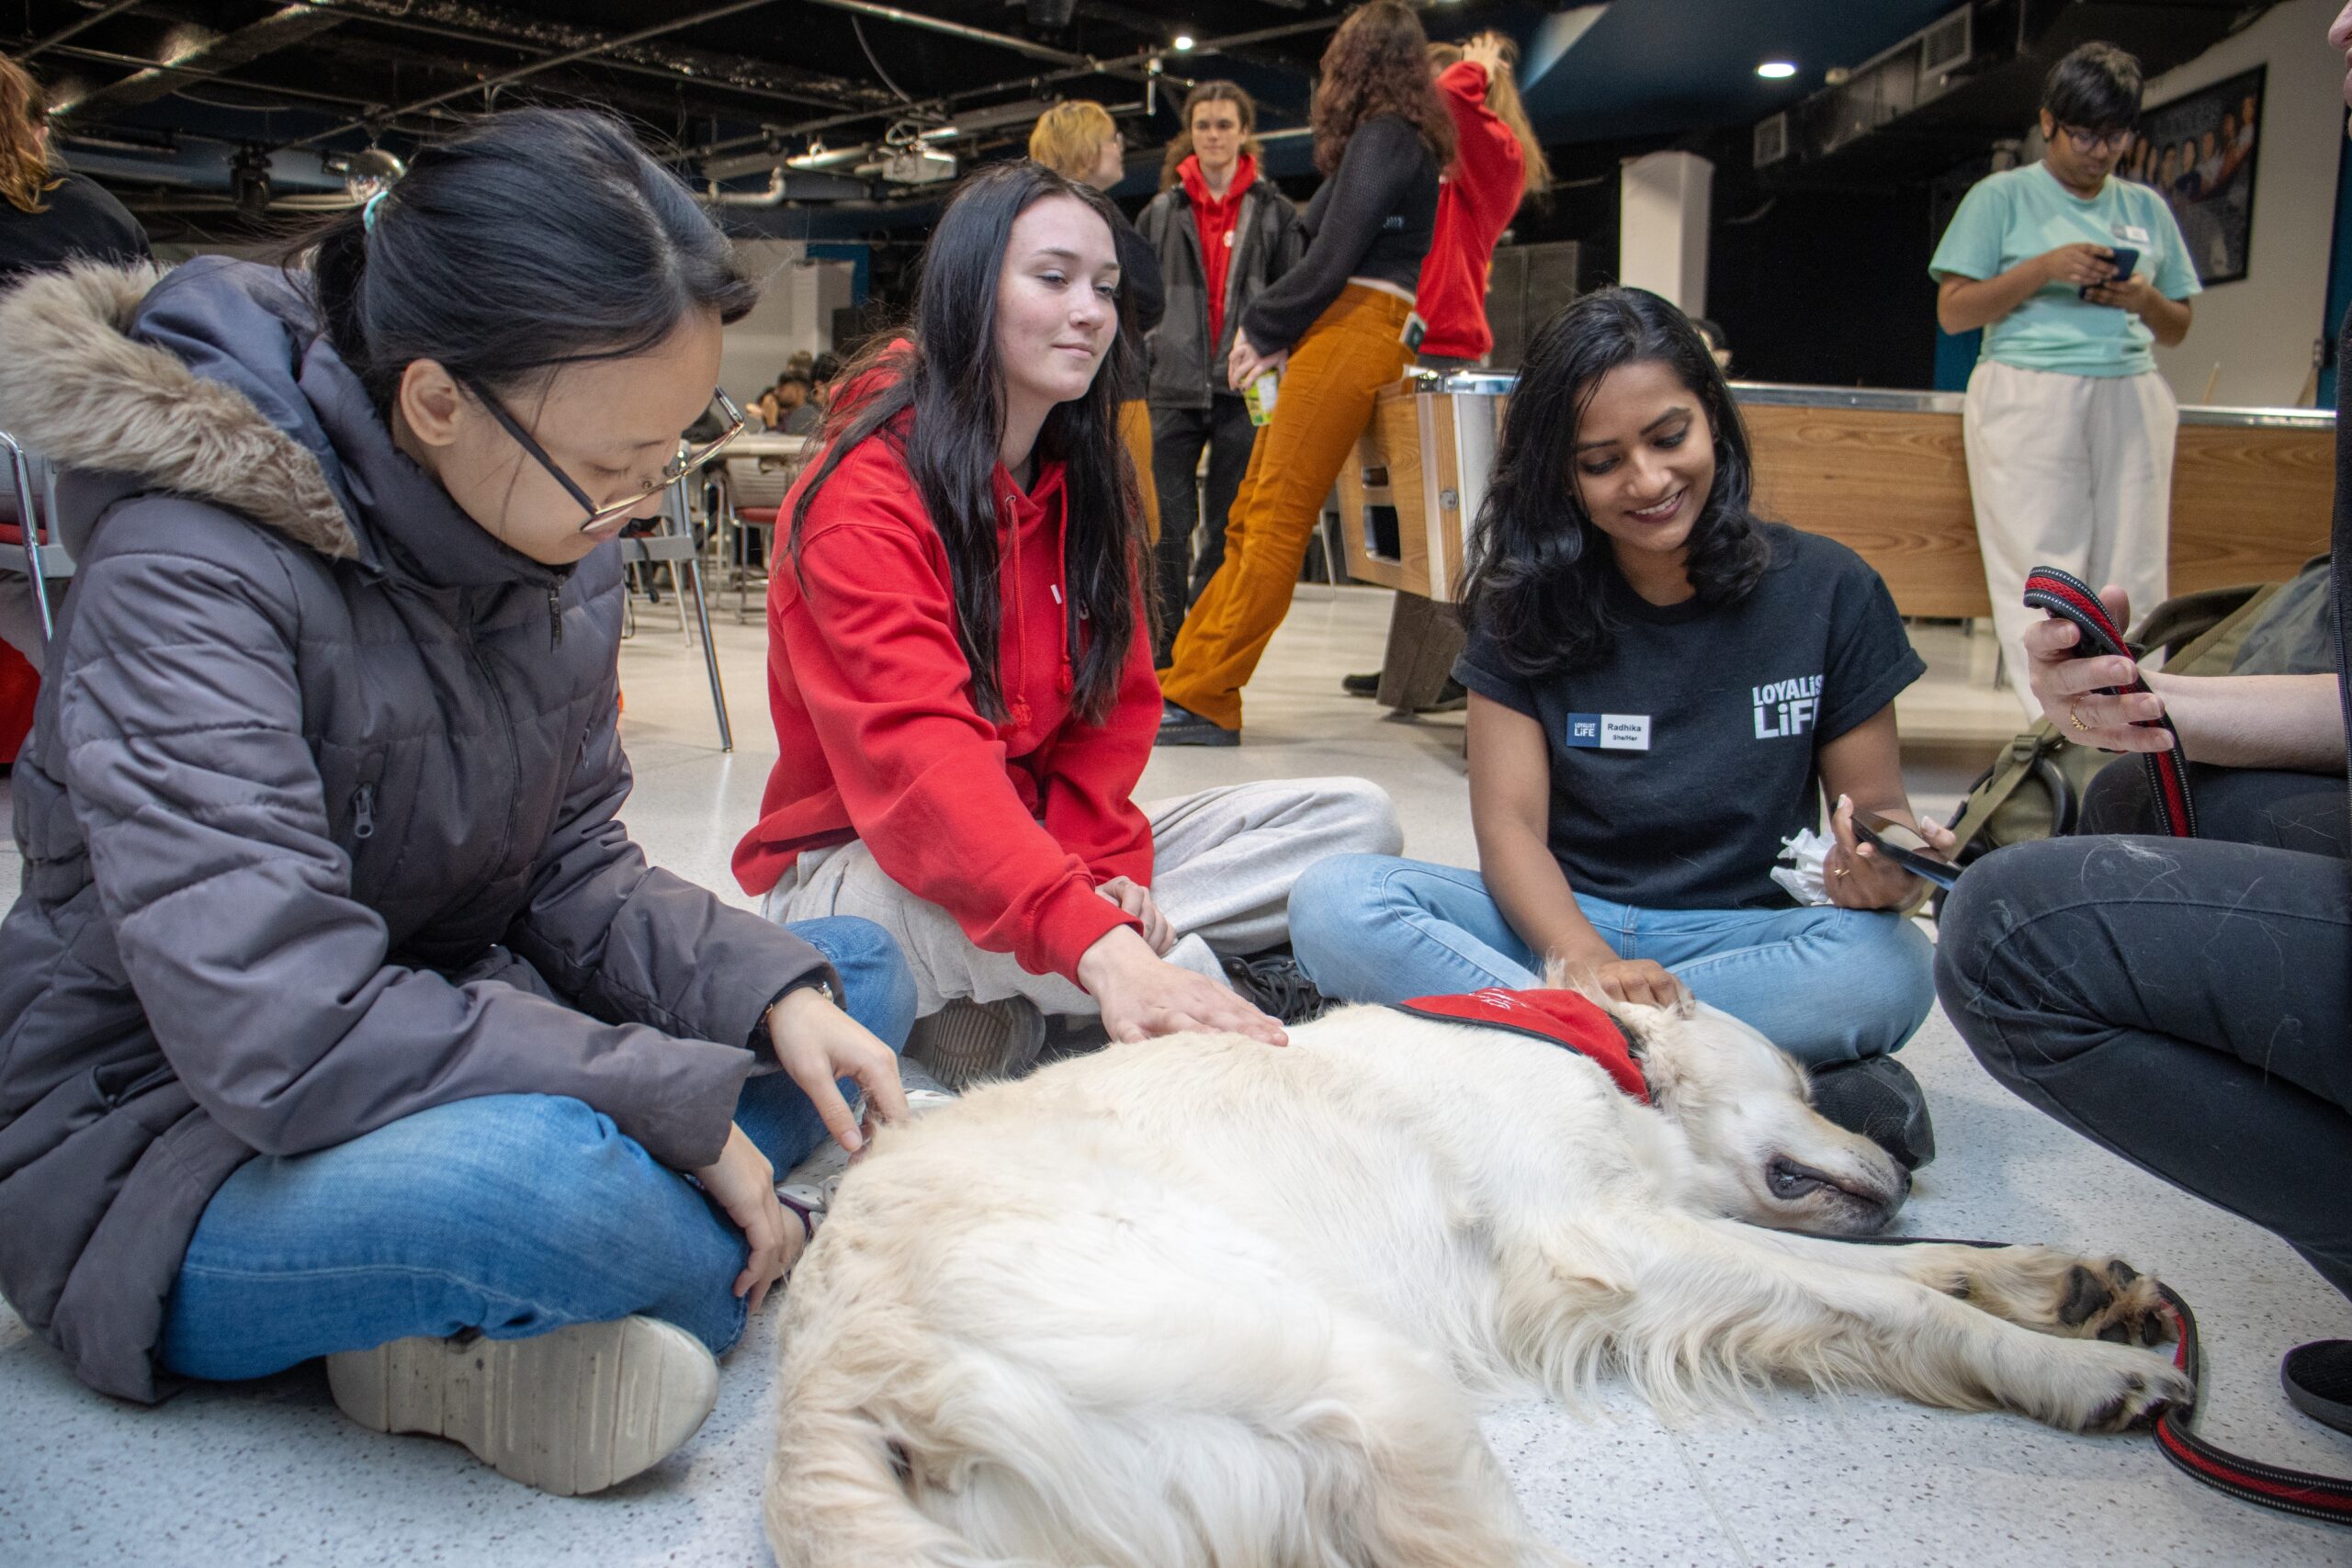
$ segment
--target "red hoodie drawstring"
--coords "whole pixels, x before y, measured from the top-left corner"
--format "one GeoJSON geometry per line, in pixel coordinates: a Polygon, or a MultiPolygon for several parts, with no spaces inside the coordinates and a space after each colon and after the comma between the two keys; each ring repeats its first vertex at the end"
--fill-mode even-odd
{"type": "Polygon", "coordinates": [[[1013,585],[1014,620],[1013,685],[1008,706],[1008,716],[1015,731],[1025,729],[1032,721],[1032,711],[1025,696],[1025,584],[1021,567],[1022,536],[1023,533],[1020,497],[1008,491],[1005,502],[1012,519],[1012,547],[1010,567],[1013,585]]]}

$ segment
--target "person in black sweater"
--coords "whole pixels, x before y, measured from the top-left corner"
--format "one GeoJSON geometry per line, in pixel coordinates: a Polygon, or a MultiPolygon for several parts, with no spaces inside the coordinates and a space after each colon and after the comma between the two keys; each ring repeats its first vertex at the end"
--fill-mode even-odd
{"type": "MultiPolygon", "coordinates": [[[[0,294],[32,274],[58,269],[78,259],[123,263],[150,259],[149,243],[141,226],[113,197],[90,179],[66,170],[49,146],[46,106],[39,84],[15,62],[0,55],[0,294]]],[[[23,656],[38,673],[46,664],[38,611],[20,563],[17,505],[4,465],[0,465],[0,639],[23,656]]],[[[53,603],[62,581],[53,579],[48,591],[53,603]]]]}
{"type": "Polygon", "coordinates": [[[15,62],[0,56],[0,289],[6,289],[28,273],[55,270],[78,258],[121,263],[151,259],[149,241],[140,222],[113,197],[87,177],[68,171],[49,147],[46,107],[40,85],[15,62]]]}
{"type": "Polygon", "coordinates": [[[1261,431],[1227,520],[1225,560],[1191,610],[1161,680],[1165,705],[1159,744],[1233,745],[1240,739],[1240,691],[1284,615],[1322,502],[1371,417],[1375,395],[1403,375],[1418,344],[1413,292],[1433,231],[1441,174],[1453,159],[1455,132],[1427,67],[1427,39],[1415,14],[1398,0],[1374,0],[1350,15],[1326,51],[1310,113],[1317,166],[1328,176],[1304,215],[1310,242],[1304,257],[1246,308],[1227,365],[1229,385],[1245,389],[1270,371],[1280,377],[1273,416],[1261,431]]]}
{"type": "MultiPolygon", "coordinates": [[[[1984,1067],[2028,1103],[2167,1181],[2278,1234],[2346,1298],[2352,1298],[2352,1207],[2343,1200],[2343,1174],[2352,1168],[2352,818],[2346,793],[2352,695],[2345,672],[2352,638],[2352,378],[2339,378],[2332,587],[2336,673],[2222,677],[2146,673],[2150,692],[2106,694],[2141,673],[2130,657],[2076,657],[2077,629],[2052,615],[2024,632],[2028,682],[2044,715],[2070,739],[2116,752],[2148,752],[2170,742],[2149,720],[2168,716],[2188,755],[2199,837],[2163,837],[2139,762],[2127,757],[2103,771],[2087,789],[2080,834],[2005,847],[1970,868],[1940,918],[1935,976],[1945,1010],[1984,1067]]],[[[2317,1421],[2352,1432],[2352,1339],[2325,1339],[2290,1351],[2280,1368],[2287,1397],[2317,1421]]],[[[2352,65],[2352,5],[2330,28],[2329,42],[2352,65]]],[[[2128,625],[2131,607],[2119,587],[2100,593],[2117,626],[2128,625]]]]}

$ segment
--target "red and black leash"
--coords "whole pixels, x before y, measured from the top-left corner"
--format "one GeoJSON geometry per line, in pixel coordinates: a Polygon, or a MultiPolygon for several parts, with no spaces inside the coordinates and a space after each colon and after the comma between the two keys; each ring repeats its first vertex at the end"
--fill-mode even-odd
{"type": "MultiPolygon", "coordinates": [[[[2120,629],[2115,626],[2096,592],[2081,581],[2061,569],[2040,565],[2027,577],[2023,596],[2024,604],[2066,618],[2080,629],[2077,656],[2114,655],[2133,658],[2120,629]]],[[[2195,838],[2195,816],[2187,776],[2187,760],[2177,730],[2168,716],[2137,722],[2142,727],[2162,728],[2172,737],[2169,750],[2141,754],[2154,797],[2172,837],[2195,838]]],[[[2100,694],[2149,692],[2145,680],[2136,677],[2129,686],[2100,688],[2100,694]]]]}
{"type": "MultiPolygon", "coordinates": [[[[2169,1406],[2161,1413],[2154,1432],[2160,1450],[2172,1463],[2196,1479],[2244,1501],[2329,1523],[2352,1524],[2352,1481],[2294,1471],[2234,1455],[2199,1438],[2194,1430],[2198,1406],[2186,1407],[2169,1406]]],[[[2201,1393],[2202,1381],[2197,1325],[2191,1310],[2177,1292],[2157,1282],[2172,1323],[2177,1343],[2175,1364],[2201,1393]]]]}
{"type": "MultiPolygon", "coordinates": [[[[2169,1461],[2195,1479],[2245,1502],[2328,1523],[2352,1525],[2352,1480],[2300,1472],[2242,1457],[2214,1445],[2196,1434],[2195,1424],[2203,1395],[2202,1362],[2196,1318],[2181,1295],[2160,1280],[2156,1283],[2176,1343],[2174,1362],[2192,1384],[2192,1403],[2185,1406],[2167,1406],[2160,1413],[2154,1430],[2158,1448],[2169,1461]]],[[[1970,1239],[1900,1235],[1836,1238],[1847,1243],[1884,1246],[1952,1245],[1993,1250],[2016,1244],[1970,1239]]]]}

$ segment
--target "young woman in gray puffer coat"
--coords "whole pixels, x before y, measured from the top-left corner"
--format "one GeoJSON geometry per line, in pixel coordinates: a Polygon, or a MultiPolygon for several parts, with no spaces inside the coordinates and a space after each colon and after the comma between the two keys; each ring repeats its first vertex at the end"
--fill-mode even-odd
{"type": "Polygon", "coordinates": [[[904,1111],[894,1055],[911,1020],[912,982],[888,935],[858,919],[779,928],[649,864],[616,815],[631,786],[616,718],[622,568],[606,543],[686,465],[677,435],[713,403],[722,330],[756,295],[688,193],[606,118],[535,109],[495,118],[420,153],[400,185],[323,230],[306,271],[207,258],[168,274],[88,266],[31,280],[0,303],[0,424],[71,470],[61,518],[77,562],[14,799],[24,887],[0,930],[0,1291],[85,1382],[116,1396],[153,1402],[180,1379],[248,1380],[324,1356],[337,1403],[365,1425],[457,1438],[505,1474],[560,1494],[593,1491],[650,1466],[689,1437],[716,1398],[717,1363],[806,1240],[773,1181],[827,1136],[858,1146],[857,1089],[885,1120],[904,1111]]]}

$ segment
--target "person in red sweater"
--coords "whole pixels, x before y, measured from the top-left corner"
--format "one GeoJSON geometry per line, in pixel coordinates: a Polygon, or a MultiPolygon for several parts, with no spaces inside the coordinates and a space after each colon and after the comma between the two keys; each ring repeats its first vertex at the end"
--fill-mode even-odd
{"type": "MultiPolygon", "coordinates": [[[[1418,368],[1442,371],[1483,366],[1495,340],[1484,308],[1494,249],[1522,203],[1549,190],[1550,166],[1517,93],[1512,69],[1516,47],[1503,35],[1484,31],[1462,44],[1432,42],[1428,49],[1439,92],[1457,132],[1456,160],[1440,188],[1432,243],[1419,276],[1415,299],[1427,327],[1417,357],[1418,368]]],[[[1464,635],[1450,607],[1401,592],[1394,602],[1385,664],[1393,668],[1445,669],[1461,651],[1464,635]],[[1439,649],[1424,660],[1418,650],[1439,649]]],[[[1407,695],[1390,699],[1428,711],[1459,708],[1467,697],[1450,675],[1429,703],[1430,686],[1411,694],[1409,680],[1399,682],[1407,695]]],[[[1350,696],[1374,697],[1380,694],[1382,673],[1344,675],[1341,687],[1350,696]]]]}
{"type": "Polygon", "coordinates": [[[1434,233],[1416,287],[1417,306],[1427,326],[1418,357],[1424,367],[1454,368],[1482,364],[1494,344],[1484,305],[1494,249],[1522,202],[1549,189],[1550,166],[1517,93],[1512,69],[1516,47],[1503,35],[1484,31],[1460,45],[1439,42],[1429,46],[1439,94],[1457,130],[1456,161],[1441,186],[1434,233]]]}
{"type": "Polygon", "coordinates": [[[1207,1027],[1283,1043],[1282,1028],[1252,1001],[1293,1016],[1316,1004],[1286,954],[1249,960],[1286,941],[1288,887],[1314,859],[1401,837],[1385,794],[1359,779],[1227,785],[1146,808],[1132,800],[1160,717],[1142,572],[1147,549],[1131,466],[1121,461],[1115,397],[1136,348],[1118,330],[1120,276],[1107,198],[1031,161],[975,174],[944,212],[923,261],[912,333],[874,351],[848,374],[829,446],[786,500],[789,564],[771,576],[769,689],[780,754],[733,869],[774,920],[860,911],[897,935],[917,978],[919,1024],[910,1050],[950,1085],[1034,1061],[1047,1015],[1093,1015],[1119,1041],[1207,1027]]]}

